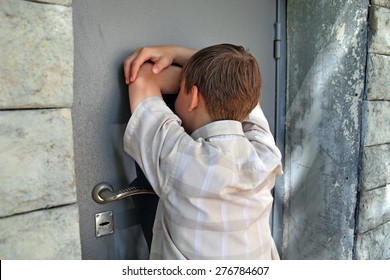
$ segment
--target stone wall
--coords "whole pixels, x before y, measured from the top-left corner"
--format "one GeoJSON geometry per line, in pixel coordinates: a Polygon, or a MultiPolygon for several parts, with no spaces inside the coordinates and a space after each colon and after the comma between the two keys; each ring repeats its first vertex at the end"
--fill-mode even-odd
{"type": "Polygon", "coordinates": [[[287,0],[287,72],[285,148],[284,204],[282,259],[353,259],[356,199],[357,199],[361,125],[360,117],[361,105],[365,82],[367,27],[368,0],[356,0],[352,1],[338,0],[334,1],[322,0],[315,1],[287,0]]]}
{"type": "Polygon", "coordinates": [[[73,98],[73,40],[71,0],[48,0],[42,1],[0,0],[0,158],[0,259],[81,259],[78,208],[76,202],[76,191],[74,165],[71,109],[73,98]]]}
{"type": "Polygon", "coordinates": [[[362,120],[363,127],[362,136],[362,155],[360,173],[360,181],[358,213],[358,218],[356,230],[355,258],[360,259],[390,259],[390,141],[390,65],[390,0],[372,0],[369,12],[369,42],[367,66],[366,92],[363,105],[362,120]]]}

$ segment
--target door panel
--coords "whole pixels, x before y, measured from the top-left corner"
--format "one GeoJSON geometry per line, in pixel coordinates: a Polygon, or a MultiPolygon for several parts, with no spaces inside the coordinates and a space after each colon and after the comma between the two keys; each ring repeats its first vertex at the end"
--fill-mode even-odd
{"type": "Polygon", "coordinates": [[[274,0],[243,0],[239,1],[215,0],[158,0],[139,1],[119,0],[114,1],[98,0],[73,0],[73,18],[75,46],[74,98],[73,115],[76,175],[80,216],[80,229],[83,255],[83,259],[144,259],[148,258],[154,214],[158,198],[151,195],[142,195],[128,198],[109,204],[97,204],[92,200],[91,193],[94,186],[100,182],[108,182],[117,190],[127,185],[134,180],[138,180],[144,184],[149,184],[132,159],[123,150],[122,136],[130,115],[126,87],[124,83],[122,65],[124,58],[137,48],[147,45],[176,44],[199,49],[211,45],[225,42],[242,45],[249,50],[259,61],[263,76],[263,87],[262,106],[273,130],[275,91],[275,63],[273,57],[273,38],[276,9],[274,0]],[[95,237],[95,214],[112,210],[113,217],[114,233],[99,237],[95,237]]]}

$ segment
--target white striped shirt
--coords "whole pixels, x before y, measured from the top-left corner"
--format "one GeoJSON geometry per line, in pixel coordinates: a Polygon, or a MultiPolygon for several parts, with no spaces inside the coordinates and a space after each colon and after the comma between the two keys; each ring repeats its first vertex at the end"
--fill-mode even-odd
{"type": "Polygon", "coordinates": [[[275,177],[282,174],[281,155],[270,132],[268,124],[261,109],[258,105],[243,123],[235,121],[215,121],[198,129],[189,136],[181,126],[181,120],[168,108],[160,97],[149,97],[138,105],[129,121],[124,136],[125,151],[134,158],[142,169],[157,194],[160,198],[155,219],[150,259],[278,259],[279,257],[270,231],[269,220],[273,199],[271,191],[275,183],[275,177]]]}

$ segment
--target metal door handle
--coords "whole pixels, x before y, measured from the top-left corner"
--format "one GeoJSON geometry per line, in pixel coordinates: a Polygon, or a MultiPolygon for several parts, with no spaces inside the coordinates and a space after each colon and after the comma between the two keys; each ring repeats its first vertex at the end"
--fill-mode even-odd
{"type": "Polygon", "coordinates": [[[122,199],[130,196],[142,194],[155,194],[154,190],[150,187],[132,186],[127,187],[119,190],[118,192],[114,192],[113,187],[109,183],[101,182],[94,187],[92,193],[92,197],[95,202],[100,204],[104,204],[122,199]]]}

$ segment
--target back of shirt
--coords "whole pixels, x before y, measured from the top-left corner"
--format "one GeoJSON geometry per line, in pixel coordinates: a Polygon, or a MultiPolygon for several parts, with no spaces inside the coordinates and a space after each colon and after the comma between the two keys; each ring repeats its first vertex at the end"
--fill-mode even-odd
{"type": "Polygon", "coordinates": [[[281,158],[260,107],[255,108],[246,121],[242,124],[235,121],[221,121],[213,122],[197,130],[190,136],[186,134],[180,125],[180,121],[159,98],[148,98],[139,105],[130,120],[125,135],[125,149],[138,162],[160,198],[154,228],[154,235],[152,245],[151,258],[166,259],[276,259],[278,255],[271,234],[268,222],[273,200],[271,193],[276,177],[281,174],[281,158]]]}

